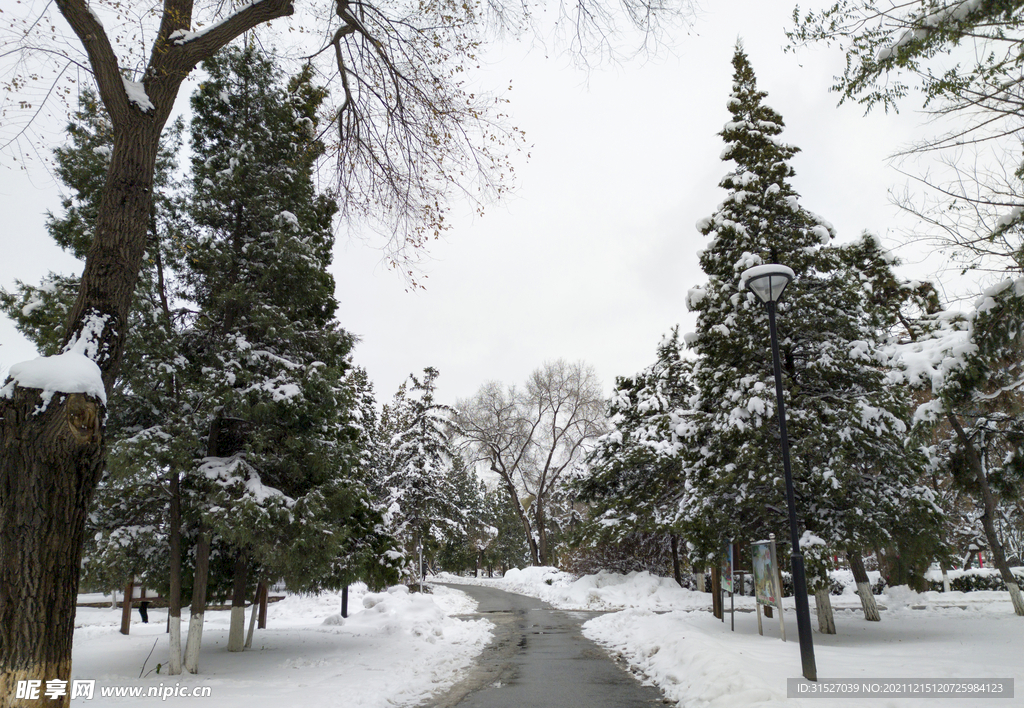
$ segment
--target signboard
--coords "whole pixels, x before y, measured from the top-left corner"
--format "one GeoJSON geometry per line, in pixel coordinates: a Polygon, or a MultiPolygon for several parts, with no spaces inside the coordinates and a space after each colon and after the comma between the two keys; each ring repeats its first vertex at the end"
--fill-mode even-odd
{"type": "Polygon", "coordinates": [[[731,542],[727,542],[724,547],[722,564],[721,569],[721,584],[723,592],[734,593],[733,575],[735,564],[735,545],[731,542]]]}
{"type": "Polygon", "coordinates": [[[781,578],[776,556],[774,534],[770,534],[770,541],[762,541],[752,544],[751,550],[759,633],[763,634],[761,618],[761,605],[777,607],[780,626],[781,639],[785,642],[785,629],[783,618],[781,595],[781,578]]]}
{"type": "Polygon", "coordinates": [[[756,601],[758,604],[775,606],[778,602],[779,596],[776,586],[777,571],[775,564],[770,541],[762,541],[752,545],[752,560],[756,601]]]}

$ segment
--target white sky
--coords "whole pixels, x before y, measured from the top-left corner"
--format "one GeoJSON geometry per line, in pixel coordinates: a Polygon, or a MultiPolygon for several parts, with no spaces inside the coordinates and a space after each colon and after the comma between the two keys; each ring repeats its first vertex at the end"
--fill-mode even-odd
{"type": "MultiPolygon", "coordinates": [[[[360,240],[339,238],[334,267],[341,324],[362,338],[353,355],[375,383],[378,401],[388,401],[407,374],[432,366],[440,370],[439,399],[449,402],[472,395],[485,380],[522,383],[533,369],[552,359],[585,360],[594,366],[609,392],[617,375],[630,375],[652,362],[659,338],[677,324],[689,332],[695,321],[684,305],[686,290],[704,281],[695,252],[704,245],[694,223],[713,212],[724,194],[716,185],[730,167],[718,158],[724,145],[717,135],[727,119],[734,43],[740,36],[770,105],[782,114],[787,127],[782,139],[803,149],[793,162],[803,205],[834,223],[843,242],[870,228],[894,246],[898,216],[888,199],[887,189],[905,180],[887,165],[887,156],[914,136],[917,104],[909,100],[902,115],[864,114],[857,106],[836,107],[837,97],[827,91],[844,60],[838,51],[818,48],[783,55],[791,3],[757,0],[708,0],[689,34],[680,33],[674,50],[652,59],[582,73],[566,60],[523,45],[504,45],[481,73],[480,84],[496,91],[512,83],[511,122],[526,131],[532,159],[517,161],[518,189],[510,199],[475,218],[467,205],[455,205],[456,224],[443,241],[432,244],[425,291],[407,292],[404,280],[381,263],[381,252],[360,240]]],[[[0,165],[0,206],[5,216],[0,286],[10,287],[17,278],[35,283],[48,269],[73,272],[82,266],[55,248],[44,233],[43,212],[60,208],[57,187],[42,171],[20,172],[0,165]]],[[[0,370],[36,354],[6,320],[0,323],[0,370]]],[[[908,261],[918,256],[898,251],[908,261]]]]}

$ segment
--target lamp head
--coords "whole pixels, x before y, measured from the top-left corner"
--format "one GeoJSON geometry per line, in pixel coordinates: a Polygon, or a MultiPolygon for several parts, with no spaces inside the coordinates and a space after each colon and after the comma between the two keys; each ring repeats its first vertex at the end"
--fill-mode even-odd
{"type": "Polygon", "coordinates": [[[778,264],[766,264],[747,269],[741,274],[740,287],[745,287],[752,291],[762,303],[778,302],[784,290],[795,277],[794,271],[786,266],[778,264]]]}

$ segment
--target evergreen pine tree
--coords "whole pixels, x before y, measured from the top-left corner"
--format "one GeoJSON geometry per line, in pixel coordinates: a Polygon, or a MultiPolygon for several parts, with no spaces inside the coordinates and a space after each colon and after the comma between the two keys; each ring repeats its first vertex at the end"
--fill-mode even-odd
{"type": "MultiPolygon", "coordinates": [[[[725,539],[752,541],[773,532],[786,539],[785,500],[766,309],[740,281],[743,270],[765,263],[780,263],[794,270],[797,278],[786,291],[778,320],[786,406],[799,518],[807,532],[823,539],[832,551],[857,550],[885,543],[897,527],[933,532],[937,519],[929,490],[912,485],[924,460],[904,444],[909,430],[907,401],[901,389],[885,385],[885,373],[877,344],[877,324],[860,280],[844,278],[841,252],[828,245],[835,235],[830,224],[801,207],[790,181],[794,174],[789,162],[798,149],[782,142],[783,119],[764,103],[746,54],[738,46],[733,59],[734,83],[728,107],[732,115],[721,134],[727,145],[721,159],[736,163],[720,184],[728,194],[715,213],[697,226],[709,240],[699,259],[708,284],[690,291],[687,304],[698,313],[697,334],[690,347],[698,355],[692,378],[698,394],[688,423],[681,430],[685,437],[686,477],[680,504],[680,521],[703,554],[713,555],[725,539]]],[[[812,592],[827,585],[826,568],[807,569],[812,592]]]]}
{"type": "Polygon", "coordinates": [[[397,536],[402,539],[409,557],[415,557],[421,543],[425,559],[451,535],[457,535],[465,530],[465,514],[457,505],[458,496],[451,474],[453,462],[454,409],[434,401],[434,390],[438,371],[428,366],[421,379],[411,374],[408,382],[401,387],[394,402],[385,415],[393,433],[389,442],[390,454],[383,484],[388,494],[388,509],[397,536]]]}
{"type": "MultiPolygon", "coordinates": [[[[353,338],[335,322],[334,282],[327,270],[332,254],[335,201],[314,189],[314,170],[324,148],[317,135],[317,110],[326,94],[314,84],[308,67],[285,84],[274,64],[251,45],[226,50],[204,65],[208,77],[193,96],[191,191],[186,208],[190,221],[184,294],[198,308],[187,340],[191,383],[199,391],[209,434],[195,479],[206,500],[197,520],[204,538],[218,537],[233,557],[232,631],[228,648],[241,650],[241,608],[256,573],[264,580],[281,577],[296,591],[348,583],[360,570],[349,562],[355,556],[368,563],[361,569],[379,576],[366,553],[352,555],[355,547],[387,552],[381,521],[358,474],[360,457],[348,410],[356,403],[345,380],[353,338]],[[294,554],[295,548],[302,548],[301,563],[294,554]]],[[[185,658],[194,672],[202,623],[202,596],[197,595],[200,610],[185,658]]]]}
{"type": "Polygon", "coordinates": [[[516,502],[510,498],[507,487],[500,485],[486,492],[483,499],[485,519],[490,527],[494,529],[496,535],[484,554],[488,567],[497,566],[504,572],[513,567],[519,568],[532,564],[531,550],[522,531],[521,520],[516,508],[516,502]]]}
{"type": "Polygon", "coordinates": [[[472,466],[468,465],[460,454],[454,454],[448,476],[455,493],[455,504],[461,513],[463,523],[449,528],[443,540],[443,548],[438,557],[438,562],[443,571],[458,572],[470,569],[479,569],[483,564],[486,549],[492,544],[497,530],[487,522],[484,501],[486,488],[478,478],[472,466]]]}
{"type": "Polygon", "coordinates": [[[587,459],[587,474],[573,484],[580,500],[589,503],[592,521],[588,526],[588,536],[613,543],[637,531],[667,533],[674,518],[675,496],[683,480],[681,448],[676,429],[680,423],[679,412],[685,409],[693,392],[689,379],[692,363],[682,358],[678,330],[674,329],[658,346],[657,362],[633,377],[618,377],[608,410],[612,430],[600,438],[587,459]]]}
{"type": "Polygon", "coordinates": [[[902,367],[898,382],[929,388],[933,397],[918,408],[915,418],[919,428],[936,433],[937,443],[928,449],[936,473],[948,476],[954,491],[967,492],[978,508],[963,535],[982,537],[1009,592],[1015,613],[1024,617],[1024,599],[1020,587],[1021,579],[1011,571],[1006,540],[1013,506],[1020,504],[1024,482],[1024,462],[1019,443],[1024,437],[1024,409],[1020,393],[1024,355],[1021,324],[1024,319],[1024,279],[1005,280],[987,290],[968,313],[957,314],[947,312],[923,318],[927,334],[915,341],[905,342],[895,348],[897,361],[902,367]]]}

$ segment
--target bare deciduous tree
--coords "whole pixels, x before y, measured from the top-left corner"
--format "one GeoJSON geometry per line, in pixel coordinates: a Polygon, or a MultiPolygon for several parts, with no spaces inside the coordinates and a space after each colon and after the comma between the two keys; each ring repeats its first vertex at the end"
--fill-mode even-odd
{"type": "Polygon", "coordinates": [[[532,563],[545,566],[551,559],[548,534],[552,498],[570,470],[580,461],[587,445],[605,431],[604,403],[599,383],[593,368],[580,362],[570,364],[560,360],[545,365],[532,373],[524,389],[492,382],[484,385],[472,399],[457,404],[464,442],[473,452],[475,461],[486,464],[488,469],[499,477],[516,510],[530,549],[532,563]]]}

